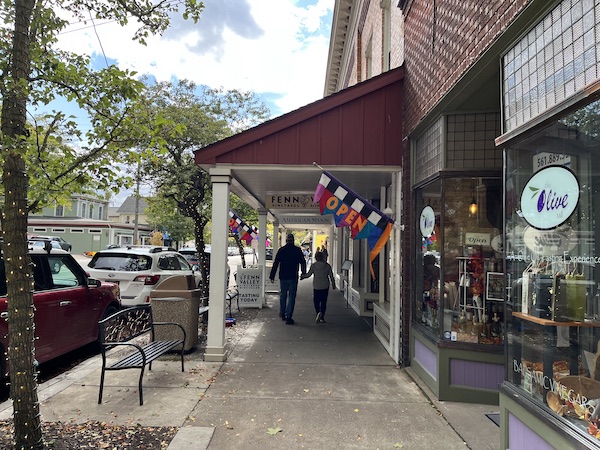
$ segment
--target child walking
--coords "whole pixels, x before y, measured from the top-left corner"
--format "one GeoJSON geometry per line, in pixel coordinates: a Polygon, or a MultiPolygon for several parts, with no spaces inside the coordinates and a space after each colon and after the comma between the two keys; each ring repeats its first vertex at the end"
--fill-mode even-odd
{"type": "Polygon", "coordinates": [[[315,262],[311,265],[310,269],[306,275],[302,276],[302,279],[307,278],[314,275],[313,283],[314,303],[316,314],[315,323],[325,323],[325,317],[326,307],[328,296],[329,286],[330,284],[335,291],[336,287],[331,266],[325,261],[325,257],[323,253],[319,251],[315,253],[315,262]]]}

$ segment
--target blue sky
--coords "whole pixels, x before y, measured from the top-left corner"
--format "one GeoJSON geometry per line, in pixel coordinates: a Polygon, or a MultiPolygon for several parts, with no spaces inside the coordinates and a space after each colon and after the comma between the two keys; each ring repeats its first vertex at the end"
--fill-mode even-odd
{"type": "Polygon", "coordinates": [[[91,55],[96,65],[116,64],[120,67],[134,70],[141,74],[150,74],[160,81],[186,79],[209,86],[252,91],[258,94],[268,106],[274,116],[281,115],[319,99],[323,96],[328,49],[334,0],[204,0],[205,9],[198,24],[177,17],[163,36],[150,38],[146,47],[131,41],[135,25],[123,29],[115,23],[95,22],[95,28],[91,22],[74,24],[60,36],[59,46],[67,50],[91,55]]]}
{"type": "MultiPolygon", "coordinates": [[[[99,21],[73,24],[60,36],[59,44],[62,49],[92,56],[95,65],[117,64],[121,68],[152,76],[160,81],[186,79],[215,88],[236,89],[256,92],[267,105],[273,116],[281,115],[321,99],[323,95],[334,0],[204,0],[205,9],[198,24],[177,17],[163,36],[150,38],[146,47],[131,40],[135,30],[135,23],[123,29],[116,24],[99,21]]],[[[76,115],[76,110],[62,102],[54,105],[76,115]]],[[[129,193],[123,191],[113,202],[118,206],[129,193]]],[[[82,118],[77,121],[84,130],[89,124],[82,118]]]]}

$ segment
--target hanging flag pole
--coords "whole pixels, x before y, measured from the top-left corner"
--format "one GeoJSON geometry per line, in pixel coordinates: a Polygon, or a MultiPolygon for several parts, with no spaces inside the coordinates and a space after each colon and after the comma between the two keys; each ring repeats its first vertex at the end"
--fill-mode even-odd
{"type": "Polygon", "coordinates": [[[313,165],[318,168],[322,171],[325,172],[325,169],[318,164],[316,163],[318,162],[313,161],[313,165]]]}

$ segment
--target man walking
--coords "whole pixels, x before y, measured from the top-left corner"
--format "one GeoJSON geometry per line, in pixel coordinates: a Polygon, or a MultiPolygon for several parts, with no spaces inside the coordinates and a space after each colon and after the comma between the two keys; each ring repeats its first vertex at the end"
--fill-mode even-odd
{"type": "Polygon", "coordinates": [[[298,272],[300,266],[302,275],[306,275],[306,262],[301,249],[294,245],[294,235],[288,234],[286,238],[286,245],[280,248],[277,253],[270,273],[270,279],[272,283],[279,266],[280,292],[280,307],[279,316],[284,320],[286,320],[286,324],[294,324],[293,315],[298,283],[298,272]]]}

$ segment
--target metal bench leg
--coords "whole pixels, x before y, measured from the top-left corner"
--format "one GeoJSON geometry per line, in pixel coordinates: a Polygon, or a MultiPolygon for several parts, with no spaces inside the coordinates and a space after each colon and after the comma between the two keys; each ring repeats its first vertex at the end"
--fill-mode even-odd
{"type": "Polygon", "coordinates": [[[102,404],[103,388],[105,373],[104,367],[103,366],[101,373],[100,387],[99,390],[98,404],[102,404]]]}
{"type": "Polygon", "coordinates": [[[144,371],[144,366],[141,367],[141,368],[139,380],[139,396],[140,406],[144,405],[143,404],[143,399],[142,382],[144,371]]]}

